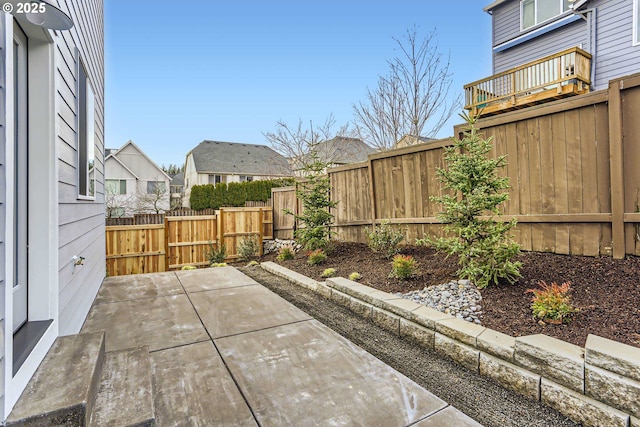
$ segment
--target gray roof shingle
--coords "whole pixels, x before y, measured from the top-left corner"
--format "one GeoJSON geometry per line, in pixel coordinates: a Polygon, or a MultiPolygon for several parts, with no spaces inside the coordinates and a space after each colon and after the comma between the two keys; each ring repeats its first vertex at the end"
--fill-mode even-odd
{"type": "Polygon", "coordinates": [[[197,173],[207,173],[255,175],[291,176],[291,169],[286,159],[281,155],[268,146],[251,144],[204,140],[191,151],[197,173]]]}

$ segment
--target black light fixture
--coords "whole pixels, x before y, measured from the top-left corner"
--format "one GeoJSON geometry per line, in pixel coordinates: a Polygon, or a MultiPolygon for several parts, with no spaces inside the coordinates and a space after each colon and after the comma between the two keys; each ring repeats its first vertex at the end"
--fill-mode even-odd
{"type": "Polygon", "coordinates": [[[55,30],[63,31],[72,28],[74,24],[72,20],[67,14],[57,7],[53,5],[47,0],[31,0],[30,2],[18,0],[4,0],[2,10],[7,13],[11,13],[16,17],[23,17],[29,22],[40,27],[55,30]]]}

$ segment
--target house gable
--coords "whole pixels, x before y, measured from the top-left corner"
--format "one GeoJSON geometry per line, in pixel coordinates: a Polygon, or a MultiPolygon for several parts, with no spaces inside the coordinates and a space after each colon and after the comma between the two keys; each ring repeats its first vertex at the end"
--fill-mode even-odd
{"type": "Polygon", "coordinates": [[[127,141],[116,153],[109,155],[116,158],[139,178],[145,180],[170,181],[171,178],[136,145],[131,141],[127,141]]]}

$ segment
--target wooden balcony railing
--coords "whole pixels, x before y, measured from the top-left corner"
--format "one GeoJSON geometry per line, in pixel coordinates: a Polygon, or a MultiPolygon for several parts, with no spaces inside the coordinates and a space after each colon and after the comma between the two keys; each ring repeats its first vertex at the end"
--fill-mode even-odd
{"type": "Polygon", "coordinates": [[[575,47],[520,66],[464,86],[465,94],[465,109],[470,110],[476,116],[479,111],[482,116],[493,115],[560,98],[589,92],[591,55],[582,49],[575,47]]]}

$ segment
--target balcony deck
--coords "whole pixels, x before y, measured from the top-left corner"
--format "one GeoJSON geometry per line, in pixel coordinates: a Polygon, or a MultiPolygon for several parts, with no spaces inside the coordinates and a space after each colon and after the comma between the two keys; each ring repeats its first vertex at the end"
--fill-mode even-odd
{"type": "Polygon", "coordinates": [[[591,55],[582,49],[574,47],[475,82],[465,85],[465,109],[470,110],[473,115],[490,116],[574,95],[588,93],[591,82],[590,75],[591,55]]]}

